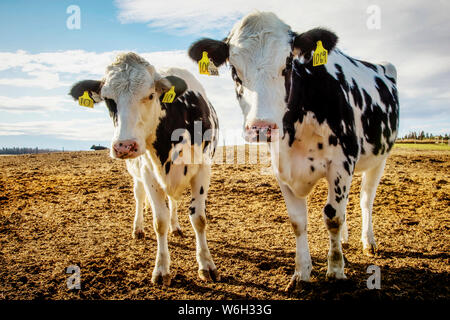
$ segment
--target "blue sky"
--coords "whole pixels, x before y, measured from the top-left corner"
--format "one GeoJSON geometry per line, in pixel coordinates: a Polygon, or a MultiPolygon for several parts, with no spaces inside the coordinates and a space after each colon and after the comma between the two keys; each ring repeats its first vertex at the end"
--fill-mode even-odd
{"type": "MultiPolygon", "coordinates": [[[[2,33],[1,51],[14,51],[21,49],[31,53],[80,49],[99,52],[118,50],[138,50],[143,52],[177,50],[188,47],[191,42],[197,38],[195,35],[179,34],[175,32],[162,32],[157,28],[150,28],[144,23],[135,23],[123,24],[118,19],[119,10],[113,1],[76,1],[72,0],[66,1],[39,0],[35,1],[23,0],[2,0],[0,4],[0,26],[2,33]],[[66,26],[66,21],[70,14],[66,14],[66,9],[71,5],[78,5],[81,10],[81,30],[69,30],[66,26]]],[[[219,37],[224,35],[217,32],[210,33],[219,37]]]]}
{"type": "Polygon", "coordinates": [[[66,96],[71,84],[82,79],[100,79],[107,64],[121,51],[136,51],[157,67],[177,66],[186,68],[195,73],[205,87],[210,99],[217,109],[222,128],[239,134],[242,126],[242,116],[234,96],[233,85],[226,67],[220,68],[221,76],[215,79],[197,75],[195,64],[187,58],[186,51],[192,41],[204,36],[224,39],[234,22],[255,9],[273,11],[296,31],[302,32],[316,26],[326,26],[337,32],[340,38],[339,47],[349,55],[371,61],[391,61],[398,69],[401,110],[400,131],[402,135],[413,130],[423,130],[434,133],[450,133],[450,59],[448,55],[450,44],[449,4],[444,1],[425,2],[416,0],[398,2],[343,0],[337,5],[335,1],[313,3],[309,1],[287,0],[282,2],[249,0],[245,2],[236,0],[220,1],[187,1],[173,0],[169,2],[137,0],[95,1],[25,1],[1,0],[0,6],[0,146],[46,147],[59,149],[86,150],[93,144],[108,145],[112,134],[112,124],[103,105],[96,106],[94,110],[83,109],[66,96]],[[78,5],[81,11],[81,30],[69,30],[65,24],[70,15],[66,11],[70,5],[78,5]],[[366,24],[369,15],[367,9],[372,3],[380,7],[381,29],[369,30],[366,24]]]}

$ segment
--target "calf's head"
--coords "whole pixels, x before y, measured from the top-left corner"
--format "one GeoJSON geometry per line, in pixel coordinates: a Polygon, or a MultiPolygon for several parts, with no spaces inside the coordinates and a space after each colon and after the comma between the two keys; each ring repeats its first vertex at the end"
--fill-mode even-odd
{"type": "Polygon", "coordinates": [[[202,59],[202,54],[205,50],[215,65],[219,66],[227,62],[231,67],[232,78],[235,82],[236,95],[244,116],[244,139],[249,142],[268,142],[278,139],[278,133],[283,131],[282,120],[287,108],[286,103],[290,95],[292,59],[297,56],[305,63],[311,63],[312,52],[315,48],[318,40],[322,41],[323,45],[327,50],[331,50],[337,42],[337,36],[333,33],[324,29],[317,28],[301,34],[294,33],[289,26],[282,21],[274,13],[256,12],[245,16],[241,21],[237,22],[226,39],[222,41],[204,38],[192,44],[188,52],[190,57],[195,61],[202,59]]]}
{"type": "Polygon", "coordinates": [[[121,159],[134,158],[144,153],[150,136],[154,134],[163,110],[160,99],[174,85],[177,98],[186,90],[186,83],[182,79],[173,76],[163,77],[146,60],[134,53],[119,54],[115,61],[106,68],[106,72],[102,80],[86,80],[78,82],[72,87],[70,94],[75,99],[83,95],[86,90],[95,102],[105,101],[114,125],[114,134],[111,145],[111,157],[121,159]]]}

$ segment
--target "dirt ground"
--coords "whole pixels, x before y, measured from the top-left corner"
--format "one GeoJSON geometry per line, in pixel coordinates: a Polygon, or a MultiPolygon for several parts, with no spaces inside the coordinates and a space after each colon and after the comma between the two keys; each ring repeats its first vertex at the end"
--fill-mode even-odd
{"type": "Polygon", "coordinates": [[[124,162],[111,159],[106,151],[94,152],[74,152],[0,157],[0,299],[294,299],[345,299],[354,297],[376,299],[449,299],[450,251],[450,152],[394,149],[377,192],[374,208],[374,228],[379,250],[375,257],[364,257],[360,240],[361,220],[359,204],[360,175],[355,176],[348,204],[349,245],[344,251],[348,281],[325,281],[328,238],[321,213],[326,200],[326,184],[321,180],[309,197],[309,220],[308,233],[313,266],[312,281],[289,293],[284,291],[294,270],[295,240],[281,193],[273,175],[268,174],[268,164],[253,165],[249,164],[214,165],[207,209],[209,247],[222,278],[219,283],[203,283],[197,276],[194,234],[188,218],[189,193],[180,204],[179,215],[184,237],[169,236],[169,247],[172,261],[171,270],[176,274],[169,288],[153,285],[150,280],[157,248],[150,211],[145,214],[146,239],[134,241],[131,236],[134,206],[131,178],[126,171],[124,162]],[[66,269],[71,265],[79,265],[81,273],[81,290],[68,290],[66,269]],[[377,265],[381,272],[381,290],[367,290],[367,267],[377,265]]]}

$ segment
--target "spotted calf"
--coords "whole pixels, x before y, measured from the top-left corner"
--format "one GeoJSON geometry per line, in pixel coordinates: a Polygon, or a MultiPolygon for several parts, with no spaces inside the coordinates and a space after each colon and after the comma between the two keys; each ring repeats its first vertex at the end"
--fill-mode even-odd
{"type": "Polygon", "coordinates": [[[107,67],[103,80],[87,80],[76,83],[72,88],[70,93],[76,100],[86,90],[95,102],[105,101],[115,127],[111,150],[111,157],[125,160],[127,168],[134,181],[134,194],[136,202],[136,213],[134,221],[133,236],[137,238],[144,238],[144,221],[143,212],[145,199],[150,199],[154,219],[153,223],[157,238],[157,256],[152,278],[153,283],[162,281],[166,286],[172,282],[169,269],[170,261],[168,246],[168,231],[182,235],[177,216],[177,203],[181,198],[185,189],[190,185],[192,197],[190,208],[190,220],[195,231],[197,248],[197,259],[199,266],[199,275],[202,280],[218,280],[219,276],[207,245],[206,234],[206,210],[205,206],[210,180],[210,167],[217,143],[218,122],[215,110],[208,100],[200,83],[186,70],[173,68],[159,72],[143,58],[134,53],[120,54],[113,63],[107,67]],[[162,103],[163,95],[174,86],[176,95],[173,103],[162,103]],[[168,208],[165,202],[168,197],[168,208]]]}
{"type": "Polygon", "coordinates": [[[198,62],[203,51],[207,51],[209,56],[217,66],[228,62],[236,88],[236,95],[244,115],[244,125],[245,139],[250,142],[268,142],[271,150],[272,165],[283,195],[296,238],[297,247],[295,272],[288,288],[291,288],[301,281],[309,281],[312,266],[307,237],[307,196],[320,178],[326,178],[328,185],[328,198],[322,214],[330,237],[327,278],[345,278],[341,241],[346,242],[348,238],[345,214],[352,178],[355,171],[363,172],[361,192],[362,226],[362,240],[364,252],[372,254],[376,247],[372,227],[372,209],[377,187],[389,153],[397,136],[399,113],[395,67],[389,63],[374,64],[359,60],[346,55],[336,47],[338,38],[333,32],[319,28],[302,33],[296,33],[273,13],[255,12],[245,17],[237,23],[224,41],[202,39],[194,43],[189,50],[190,57],[198,62]],[[324,65],[313,67],[313,54],[319,40],[328,51],[328,62],[324,65]]]}

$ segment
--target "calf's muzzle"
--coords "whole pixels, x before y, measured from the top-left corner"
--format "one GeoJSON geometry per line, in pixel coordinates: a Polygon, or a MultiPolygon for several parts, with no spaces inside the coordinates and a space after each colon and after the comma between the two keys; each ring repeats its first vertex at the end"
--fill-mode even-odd
{"type": "Polygon", "coordinates": [[[114,156],[121,159],[132,158],[136,157],[138,154],[138,145],[136,141],[134,140],[125,140],[121,141],[118,141],[113,144],[113,152],[114,156]]]}

